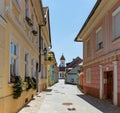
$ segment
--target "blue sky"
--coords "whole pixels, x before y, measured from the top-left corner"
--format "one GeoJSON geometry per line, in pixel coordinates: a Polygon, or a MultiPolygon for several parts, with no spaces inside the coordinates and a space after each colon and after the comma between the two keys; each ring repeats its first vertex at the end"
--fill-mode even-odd
{"type": "Polygon", "coordinates": [[[52,50],[55,54],[56,59],[59,65],[61,55],[63,54],[66,60],[66,63],[70,62],[75,58],[78,56],[81,58],[83,58],[83,44],[79,42],[74,42],[74,40],[81,28],[85,21],[92,9],[97,0],[42,0],[43,5],[44,7],[47,6],[49,7],[50,19],[51,41],[52,39],[52,50]]]}

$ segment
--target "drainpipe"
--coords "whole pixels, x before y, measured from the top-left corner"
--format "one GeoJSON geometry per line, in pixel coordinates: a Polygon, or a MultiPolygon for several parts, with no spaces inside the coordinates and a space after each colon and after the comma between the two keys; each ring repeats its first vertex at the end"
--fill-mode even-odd
{"type": "Polygon", "coordinates": [[[46,25],[44,23],[43,25],[39,25],[39,55],[38,68],[36,73],[37,75],[36,74],[37,86],[37,92],[39,92],[39,87],[38,89],[39,85],[38,82],[39,84],[39,72],[41,72],[41,27],[46,25]]]}
{"type": "Polygon", "coordinates": [[[39,25],[39,70],[37,71],[41,72],[41,25],[39,25]]]}

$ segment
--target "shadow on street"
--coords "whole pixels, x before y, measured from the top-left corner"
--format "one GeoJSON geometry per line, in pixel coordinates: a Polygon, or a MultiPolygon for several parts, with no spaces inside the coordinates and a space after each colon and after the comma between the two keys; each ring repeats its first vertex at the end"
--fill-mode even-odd
{"type": "Polygon", "coordinates": [[[120,107],[113,105],[111,100],[101,100],[97,98],[93,97],[89,95],[82,95],[78,94],[77,96],[79,97],[93,106],[101,111],[101,112],[106,113],[120,113],[120,107]]]}

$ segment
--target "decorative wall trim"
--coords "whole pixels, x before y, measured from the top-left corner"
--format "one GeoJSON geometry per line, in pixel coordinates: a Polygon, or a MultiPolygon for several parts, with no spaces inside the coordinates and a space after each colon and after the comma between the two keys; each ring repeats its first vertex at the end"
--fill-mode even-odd
{"type": "Polygon", "coordinates": [[[4,17],[3,18],[0,14],[0,24],[4,27],[6,27],[7,23],[7,22],[4,17]]]}
{"type": "MultiPolygon", "coordinates": [[[[83,67],[88,66],[91,64],[98,62],[99,62],[106,59],[107,58],[109,58],[113,56],[116,58],[117,57],[115,56],[120,54],[120,49],[115,49],[117,50],[114,50],[110,52],[95,58],[94,59],[89,61],[85,63],[83,63],[83,67]]],[[[115,59],[114,58],[114,60],[115,60],[115,59]]]]}
{"type": "Polygon", "coordinates": [[[112,14],[112,16],[114,16],[120,12],[120,5],[112,14]]]}

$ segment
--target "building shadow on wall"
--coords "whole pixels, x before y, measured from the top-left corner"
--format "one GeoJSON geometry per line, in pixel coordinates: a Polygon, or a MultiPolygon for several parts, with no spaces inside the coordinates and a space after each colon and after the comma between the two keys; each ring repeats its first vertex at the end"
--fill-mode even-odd
{"type": "Polygon", "coordinates": [[[116,106],[112,104],[111,100],[101,100],[97,98],[93,97],[89,95],[84,94],[86,95],[82,95],[78,94],[77,96],[84,100],[85,101],[93,106],[99,110],[103,113],[120,113],[120,107],[116,106]]]}

